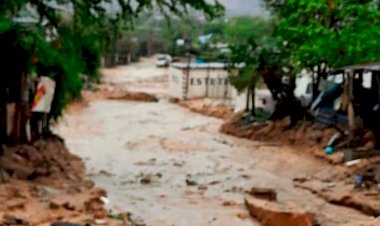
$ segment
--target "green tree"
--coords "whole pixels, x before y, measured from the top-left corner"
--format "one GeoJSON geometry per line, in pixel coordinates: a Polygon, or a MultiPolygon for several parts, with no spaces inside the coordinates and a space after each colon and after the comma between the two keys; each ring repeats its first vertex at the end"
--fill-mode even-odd
{"type": "Polygon", "coordinates": [[[187,13],[191,8],[203,11],[208,18],[218,16],[223,11],[223,7],[217,1],[213,3],[203,0],[164,1],[160,0],[149,1],[143,0],[136,0],[132,5],[131,1],[123,0],[114,1],[104,0],[89,1],[85,0],[62,0],[56,1],[34,0],[1,0],[0,5],[0,39],[2,43],[0,50],[0,64],[4,73],[0,88],[0,122],[1,131],[0,144],[4,143],[6,127],[6,112],[5,103],[10,102],[17,102],[15,126],[16,130],[14,136],[15,142],[21,142],[27,121],[28,101],[24,98],[27,90],[27,75],[37,72],[40,75],[48,76],[55,79],[57,86],[52,110],[49,118],[57,119],[61,114],[63,109],[70,101],[79,96],[82,86],[82,80],[81,75],[85,73],[96,78],[100,60],[100,55],[115,37],[123,30],[132,28],[133,23],[140,13],[147,11],[157,10],[162,14],[168,16],[175,14],[181,16],[187,13]]]}
{"type": "Polygon", "coordinates": [[[337,68],[345,65],[376,61],[380,60],[380,55],[376,52],[380,46],[380,42],[377,38],[380,33],[380,14],[379,5],[377,0],[354,1],[344,0],[323,0],[309,1],[305,0],[293,1],[265,0],[268,7],[278,18],[279,22],[277,26],[275,35],[279,36],[286,41],[289,52],[289,62],[295,67],[299,69],[306,68],[312,68],[321,64],[321,62],[326,62],[332,67],[337,68]]]}
{"type": "MultiPolygon", "coordinates": [[[[247,105],[246,109],[248,112],[249,106],[249,99],[253,100],[251,106],[255,106],[255,88],[257,83],[264,75],[267,65],[273,63],[274,58],[268,57],[268,54],[273,52],[278,42],[272,35],[276,21],[272,18],[267,19],[259,17],[239,17],[231,20],[227,23],[225,31],[225,39],[229,45],[231,50],[231,53],[229,61],[230,80],[233,86],[240,92],[244,90],[248,90],[247,101],[247,105]]],[[[255,116],[255,109],[252,107],[252,115],[255,116]]]]}

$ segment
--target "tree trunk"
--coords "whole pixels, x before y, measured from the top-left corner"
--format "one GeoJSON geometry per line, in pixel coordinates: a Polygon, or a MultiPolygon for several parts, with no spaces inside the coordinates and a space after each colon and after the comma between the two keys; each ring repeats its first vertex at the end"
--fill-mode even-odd
{"type": "Polygon", "coordinates": [[[255,86],[251,86],[251,101],[252,105],[251,114],[254,118],[256,116],[255,107],[255,86]]]}
{"type": "Polygon", "coordinates": [[[249,112],[250,97],[250,91],[251,91],[249,87],[247,89],[246,103],[246,107],[245,111],[248,112],[249,112]]]}
{"type": "Polygon", "coordinates": [[[21,72],[19,76],[17,97],[16,108],[14,119],[14,124],[13,128],[12,139],[15,144],[20,144],[26,142],[27,142],[26,124],[27,122],[27,113],[26,111],[27,109],[25,97],[26,95],[26,76],[25,72],[21,72]]]}
{"type": "Polygon", "coordinates": [[[6,103],[6,96],[5,87],[1,86],[0,89],[0,157],[3,153],[3,145],[5,144],[7,135],[7,122],[6,103]]]}

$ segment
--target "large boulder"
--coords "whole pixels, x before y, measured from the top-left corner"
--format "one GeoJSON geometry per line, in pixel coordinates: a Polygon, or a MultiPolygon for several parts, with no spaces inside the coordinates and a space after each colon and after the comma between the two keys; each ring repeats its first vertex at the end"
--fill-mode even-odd
{"type": "Polygon", "coordinates": [[[252,197],[246,197],[245,203],[251,215],[256,219],[264,226],[311,226],[315,225],[315,220],[313,214],[301,209],[280,204],[265,200],[252,197]]]}

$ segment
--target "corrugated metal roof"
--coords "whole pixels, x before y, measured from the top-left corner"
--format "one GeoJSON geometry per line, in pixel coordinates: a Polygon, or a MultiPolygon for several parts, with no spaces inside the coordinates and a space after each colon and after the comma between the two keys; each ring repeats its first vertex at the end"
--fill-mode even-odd
{"type": "Polygon", "coordinates": [[[207,68],[214,69],[224,69],[226,68],[226,64],[224,63],[216,63],[218,62],[210,63],[190,63],[190,65],[189,64],[185,62],[181,62],[179,63],[173,63],[171,66],[175,68],[184,69],[188,68],[190,66],[191,70],[192,69],[209,69],[207,68]]]}
{"type": "Polygon", "coordinates": [[[344,70],[362,70],[360,69],[367,70],[380,70],[380,62],[371,62],[373,63],[368,63],[353,65],[345,66],[335,70],[335,71],[344,70]]]}

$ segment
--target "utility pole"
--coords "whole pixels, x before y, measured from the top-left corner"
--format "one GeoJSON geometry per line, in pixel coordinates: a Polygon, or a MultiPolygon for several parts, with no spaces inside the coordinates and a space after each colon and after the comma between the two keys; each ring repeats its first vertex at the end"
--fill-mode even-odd
{"type": "Polygon", "coordinates": [[[187,51],[187,64],[186,77],[184,87],[184,94],[183,99],[186,100],[187,100],[188,93],[189,87],[190,72],[191,68],[191,54],[190,45],[191,47],[190,41],[189,39],[185,39],[185,44],[187,51]]]}
{"type": "Polygon", "coordinates": [[[206,82],[207,80],[206,87],[206,96],[205,94],[206,98],[207,98],[209,94],[210,74],[210,60],[211,56],[210,58],[209,48],[209,44],[207,44],[206,51],[207,68],[207,73],[206,82]]]}

